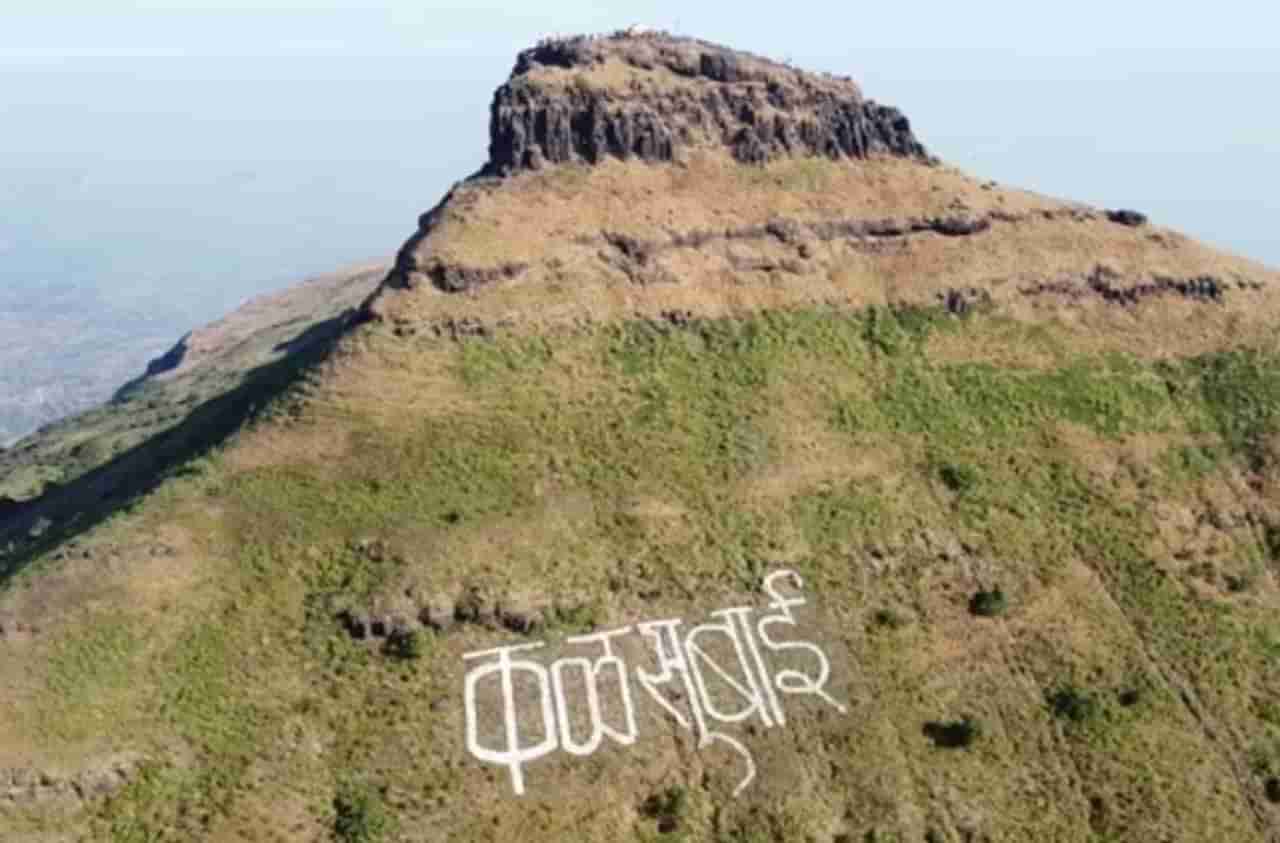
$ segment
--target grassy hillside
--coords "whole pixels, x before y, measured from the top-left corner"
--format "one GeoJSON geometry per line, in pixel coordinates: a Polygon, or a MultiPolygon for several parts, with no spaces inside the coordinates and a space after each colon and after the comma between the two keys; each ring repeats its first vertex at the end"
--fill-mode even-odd
{"type": "Polygon", "coordinates": [[[1241,349],[1171,361],[1074,350],[1071,334],[982,313],[961,319],[933,309],[859,311],[808,309],[674,325],[646,321],[550,334],[406,343],[385,334],[365,334],[347,364],[381,371],[414,413],[348,401],[319,383],[277,406],[274,418],[161,488],[139,512],[116,519],[93,540],[130,561],[78,593],[37,586],[59,572],[28,575],[8,600],[41,593],[47,628],[5,658],[5,753],[45,770],[95,752],[141,752],[146,759],[123,789],[51,816],[42,803],[4,815],[24,835],[90,820],[95,840],[323,840],[355,801],[386,816],[385,839],[541,839],[656,836],[651,797],[680,792],[676,832],[690,839],[1027,839],[1264,839],[1276,825],[1266,781],[1280,772],[1277,691],[1275,432],[1280,412],[1280,364],[1275,349],[1241,349]],[[466,756],[460,740],[461,653],[512,639],[511,631],[472,623],[422,635],[414,659],[351,638],[336,618],[343,607],[515,596],[547,617],[534,637],[727,606],[779,561],[802,573],[819,605],[853,713],[765,734],[759,788],[731,801],[688,763],[689,741],[677,735],[535,769],[544,786],[516,801],[502,778],[466,756]],[[938,747],[925,728],[969,717],[981,733],[965,748],[938,747]],[[973,596],[998,589],[1005,599],[993,618],[974,613],[973,596]],[[1006,348],[1026,362],[993,365],[993,350],[1006,348]],[[957,360],[956,342],[988,353],[957,360]]]}
{"type": "MultiPolygon", "coordinates": [[[[519,172],[468,179],[429,212],[357,319],[336,295],[211,348],[209,362],[132,392],[127,402],[53,432],[22,467],[47,464],[66,484],[0,514],[0,838],[44,843],[707,840],[715,843],[1280,840],[1280,346],[1275,333],[1280,275],[1143,220],[977,181],[923,156],[780,157],[751,165],[705,143],[738,127],[727,122],[648,159],[547,164],[521,152],[519,172]],[[742,638],[697,646],[697,629],[772,615],[785,621],[751,627],[766,650],[737,650],[744,672],[713,674],[742,638]],[[101,442],[123,429],[129,451],[66,463],[79,431],[101,442]],[[617,630],[614,674],[583,654],[617,630]],[[508,682],[487,670],[510,644],[524,666],[508,682]],[[593,698],[610,739],[582,750],[593,698]],[[677,658],[651,624],[686,623],[677,658]],[[520,764],[483,756],[514,741],[530,751],[520,764]],[[672,683],[703,669],[710,688],[672,683]]],[[[700,43],[638,35],[637,62],[656,56],[734,103],[798,95],[768,86],[784,76],[828,115],[825,89],[778,65],[757,80],[700,43]]],[[[589,97],[593,115],[637,87],[608,60],[586,84],[532,74],[507,92],[513,149],[528,115],[552,152],[574,160],[551,127],[563,96],[589,97]]],[[[644,86],[616,133],[644,130],[655,93],[644,86]]],[[[765,134],[772,112],[739,109],[734,119],[765,134]]],[[[608,40],[566,43],[587,56],[612,49],[608,40]]],[[[702,101],[681,119],[710,120],[720,106],[702,101]]],[[[369,274],[334,279],[354,298],[369,274]]]]}

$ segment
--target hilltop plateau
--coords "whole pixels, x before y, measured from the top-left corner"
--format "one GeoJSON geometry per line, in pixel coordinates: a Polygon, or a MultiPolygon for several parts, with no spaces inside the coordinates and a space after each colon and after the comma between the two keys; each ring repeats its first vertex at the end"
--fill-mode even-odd
{"type": "Polygon", "coordinates": [[[1280,273],[1203,245],[1132,210],[1096,208],[973,178],[932,156],[903,113],[865,97],[857,84],[692,39],[635,31],[545,42],[523,52],[492,101],[489,161],[423,215],[392,265],[339,272],[189,336],[107,406],[43,431],[0,457],[0,837],[28,841],[712,840],[717,841],[1280,841],[1280,346],[1280,273]]]}

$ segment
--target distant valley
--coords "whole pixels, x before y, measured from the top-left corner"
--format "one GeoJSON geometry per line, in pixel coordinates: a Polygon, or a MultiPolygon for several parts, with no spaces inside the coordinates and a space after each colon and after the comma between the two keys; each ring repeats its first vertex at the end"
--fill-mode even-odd
{"type": "Polygon", "coordinates": [[[0,286],[0,445],[7,445],[44,424],[103,402],[118,385],[141,372],[147,360],[171,344],[181,332],[179,320],[154,316],[138,309],[120,309],[93,292],[67,284],[30,287],[0,286]]]}
{"type": "Polygon", "coordinates": [[[225,315],[251,297],[283,289],[308,275],[381,255],[407,233],[422,194],[438,194],[453,176],[477,165],[476,138],[483,135],[481,95],[492,87],[491,60],[469,59],[449,66],[471,79],[454,94],[474,112],[473,131],[439,141],[431,158],[417,155],[427,117],[390,106],[431,87],[435,63],[417,56],[332,63],[322,58],[245,58],[230,66],[219,57],[169,61],[85,58],[52,66],[36,60],[5,64],[0,109],[7,119],[0,143],[0,447],[48,423],[97,405],[188,332],[225,315]],[[383,138],[376,151],[358,142],[371,132],[383,138]],[[335,73],[335,84],[317,83],[335,73]]]}

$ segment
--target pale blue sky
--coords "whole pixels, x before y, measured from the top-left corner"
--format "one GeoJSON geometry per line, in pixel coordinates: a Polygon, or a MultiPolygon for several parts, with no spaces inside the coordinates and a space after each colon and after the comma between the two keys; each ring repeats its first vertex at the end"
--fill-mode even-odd
{"type": "Polygon", "coordinates": [[[1255,0],[1220,0],[1214,3],[1081,0],[1071,3],[986,2],[840,3],[797,0],[783,4],[640,2],[557,0],[525,4],[487,0],[445,3],[402,0],[367,3],[306,0],[204,0],[133,0],[125,3],[96,0],[10,0],[6,4],[7,47],[145,47],[224,55],[283,45],[340,45],[352,51],[419,50],[424,42],[459,44],[468,49],[504,38],[519,43],[546,31],[604,30],[637,22],[738,42],[759,41],[772,48],[806,45],[820,49],[878,46],[944,47],[1017,45],[1028,50],[1077,54],[1095,47],[1275,47],[1275,15],[1255,0]]]}
{"type": "Polygon", "coordinates": [[[869,96],[903,107],[932,151],[984,177],[1110,206],[1132,206],[1222,246],[1280,265],[1275,223],[1280,205],[1279,14],[1261,2],[1028,2],[864,3],[595,2],[548,0],[538,3],[239,1],[0,0],[0,284],[91,285],[110,299],[164,316],[177,329],[215,316],[250,294],[341,263],[392,252],[450,183],[470,173],[484,159],[488,98],[508,73],[516,50],[551,32],[601,31],[639,23],[719,41],[858,79],[869,96]]]}

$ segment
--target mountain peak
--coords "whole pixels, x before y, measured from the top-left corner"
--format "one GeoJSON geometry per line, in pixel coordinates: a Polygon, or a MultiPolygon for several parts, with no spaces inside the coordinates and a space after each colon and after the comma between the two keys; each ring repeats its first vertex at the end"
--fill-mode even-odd
{"type": "Polygon", "coordinates": [[[854,84],[666,34],[637,32],[546,42],[524,53],[495,101],[495,162],[427,212],[391,267],[369,266],[258,300],[187,339],[115,403],[40,433],[0,456],[0,839],[45,843],[85,840],[557,843],[564,840],[1195,840],[1280,842],[1280,342],[1280,274],[1200,244],[1133,211],[1109,211],[1006,187],[928,160],[902,118],[880,120],[854,84]],[[12,502],[5,484],[47,489],[12,502]]]}
{"type": "Polygon", "coordinates": [[[570,161],[599,162],[607,158],[672,161],[691,147],[724,148],[739,162],[758,164],[790,155],[861,159],[881,155],[928,160],[928,154],[901,111],[866,98],[851,79],[802,71],[768,59],[701,40],[634,28],[607,35],[549,38],[519,54],[509,80],[496,91],[492,104],[490,154],[485,174],[504,175],[570,161]]]}

